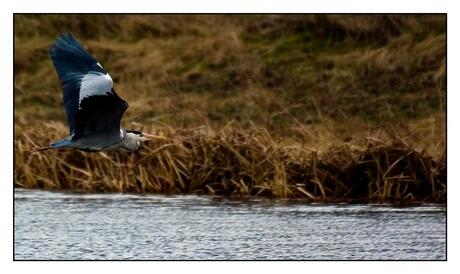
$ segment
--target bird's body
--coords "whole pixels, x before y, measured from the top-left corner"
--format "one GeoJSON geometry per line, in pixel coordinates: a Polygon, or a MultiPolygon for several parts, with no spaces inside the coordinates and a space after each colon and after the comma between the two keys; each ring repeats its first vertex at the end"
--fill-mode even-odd
{"type": "Polygon", "coordinates": [[[128,103],[119,97],[113,88],[113,82],[111,77],[93,57],[69,34],[63,34],[51,46],[50,55],[62,85],[64,106],[70,133],[68,137],[53,143],[44,149],[73,148],[88,151],[118,150],[133,151],[137,150],[141,141],[150,139],[153,135],[148,134],[138,131],[130,131],[120,127],[121,118],[128,107],[128,103]]]}
{"type": "Polygon", "coordinates": [[[87,137],[75,138],[71,135],[50,145],[53,148],[74,148],[89,152],[103,151],[108,150],[119,150],[128,151],[132,152],[138,149],[140,145],[138,135],[134,133],[128,131],[122,128],[118,136],[111,134],[105,133],[101,133],[95,134],[87,137]]]}

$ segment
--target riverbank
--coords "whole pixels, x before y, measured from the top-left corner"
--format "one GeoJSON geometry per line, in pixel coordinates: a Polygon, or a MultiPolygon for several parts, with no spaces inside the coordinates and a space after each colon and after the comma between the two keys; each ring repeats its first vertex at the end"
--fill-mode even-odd
{"type": "Polygon", "coordinates": [[[15,27],[14,62],[15,184],[20,187],[91,192],[190,193],[244,197],[257,196],[330,202],[375,202],[408,203],[425,202],[446,203],[446,174],[447,36],[445,15],[106,15],[44,15],[16,14],[14,18],[15,27]],[[122,127],[150,131],[164,135],[165,139],[152,141],[133,154],[111,152],[90,154],[76,151],[50,151],[32,154],[27,151],[68,135],[62,101],[62,88],[49,56],[49,47],[62,32],[71,32],[112,76],[115,91],[131,105],[122,119],[122,127]]]}
{"type": "Polygon", "coordinates": [[[259,127],[267,129],[274,138],[290,139],[300,143],[344,141],[356,137],[356,133],[378,128],[392,129],[401,136],[409,135],[411,144],[427,150],[433,155],[441,153],[445,144],[446,82],[446,16],[441,15],[165,15],[32,15],[15,15],[14,101],[15,105],[15,123],[25,127],[50,122],[66,122],[62,101],[62,88],[49,56],[49,46],[62,32],[71,32],[104,67],[114,80],[114,90],[131,105],[123,118],[123,124],[130,128],[134,122],[146,125],[164,123],[176,129],[203,126],[218,129],[233,121],[243,128],[259,127]]]}
{"type": "Polygon", "coordinates": [[[423,151],[416,150],[402,140],[385,136],[361,138],[316,150],[301,144],[286,144],[280,139],[273,139],[265,129],[255,128],[245,130],[229,125],[216,132],[206,127],[177,130],[167,127],[155,128],[156,133],[165,137],[143,144],[140,150],[134,153],[113,152],[91,153],[69,150],[30,153],[31,149],[64,136],[67,130],[63,124],[55,123],[39,129],[16,127],[15,162],[15,187],[86,192],[105,192],[221,195],[235,197],[258,197],[303,199],[307,202],[327,202],[446,203],[446,157],[435,158],[423,151]]]}

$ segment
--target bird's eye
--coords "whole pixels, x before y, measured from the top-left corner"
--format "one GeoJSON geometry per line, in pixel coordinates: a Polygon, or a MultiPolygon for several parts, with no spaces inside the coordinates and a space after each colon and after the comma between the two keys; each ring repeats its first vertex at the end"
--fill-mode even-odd
{"type": "Polygon", "coordinates": [[[128,133],[132,133],[140,136],[143,136],[143,132],[135,130],[127,130],[128,133]]]}

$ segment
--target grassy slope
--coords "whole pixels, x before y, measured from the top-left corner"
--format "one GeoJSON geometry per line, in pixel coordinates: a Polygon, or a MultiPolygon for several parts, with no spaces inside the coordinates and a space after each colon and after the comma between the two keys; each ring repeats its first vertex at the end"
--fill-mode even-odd
{"type": "Polygon", "coordinates": [[[445,66],[445,18],[441,16],[277,16],[210,16],[95,16],[50,16],[16,15],[15,20],[15,100],[16,106],[15,121],[20,125],[38,124],[42,121],[65,121],[61,101],[60,86],[48,55],[49,44],[62,32],[70,31],[90,50],[110,73],[115,82],[115,88],[121,96],[128,100],[131,106],[123,122],[129,127],[135,122],[146,125],[158,122],[181,128],[206,124],[214,128],[222,126],[233,120],[243,127],[253,125],[267,128],[275,136],[314,144],[347,140],[359,133],[367,134],[378,127],[388,129],[435,153],[443,151],[446,71],[445,66]]]}
{"type": "Polygon", "coordinates": [[[184,192],[291,197],[302,197],[313,200],[365,199],[383,201],[414,199],[418,201],[445,201],[445,150],[446,48],[445,18],[441,16],[215,16],[50,16],[16,15],[15,20],[15,81],[16,163],[15,184],[19,186],[88,191],[184,192]],[[45,144],[65,135],[64,121],[60,85],[48,55],[49,46],[59,34],[67,31],[72,32],[112,75],[118,93],[131,104],[123,120],[124,126],[137,128],[142,125],[167,135],[166,140],[150,143],[134,154],[127,155],[122,153],[92,154],[72,152],[27,153],[32,147],[45,144]],[[183,130],[202,125],[210,127],[183,130]],[[421,149],[436,157],[435,161],[421,149]],[[400,141],[391,141],[396,134],[400,141]]]}

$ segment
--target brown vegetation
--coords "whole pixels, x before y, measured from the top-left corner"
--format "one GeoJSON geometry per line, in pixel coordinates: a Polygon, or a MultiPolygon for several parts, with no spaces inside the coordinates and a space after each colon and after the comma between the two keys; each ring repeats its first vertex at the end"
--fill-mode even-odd
{"type": "Polygon", "coordinates": [[[116,191],[184,193],[210,193],[230,195],[256,195],[282,197],[301,197],[313,200],[392,200],[444,201],[446,186],[446,127],[446,17],[441,15],[131,15],[15,15],[15,161],[15,186],[92,191],[116,191]],[[49,46],[61,32],[73,33],[111,74],[118,94],[131,104],[122,122],[127,129],[141,125],[164,132],[168,139],[153,142],[135,154],[110,153],[92,154],[74,151],[27,154],[34,144],[42,146],[65,135],[60,85],[48,55],[49,46]]]}
{"type": "Polygon", "coordinates": [[[315,151],[301,145],[283,146],[264,129],[253,128],[245,131],[228,126],[216,132],[204,127],[184,130],[162,129],[156,134],[161,134],[164,138],[143,145],[141,149],[134,153],[105,152],[101,153],[90,153],[71,150],[42,153],[30,153],[31,149],[39,143],[45,143],[66,133],[66,128],[60,124],[48,124],[45,133],[17,128],[18,136],[16,143],[16,185],[21,187],[92,192],[180,193],[194,193],[243,197],[247,195],[284,198],[302,198],[309,201],[374,202],[446,202],[446,158],[436,160],[424,152],[415,150],[405,143],[396,139],[384,141],[371,138],[328,148],[324,151],[315,151]]]}

